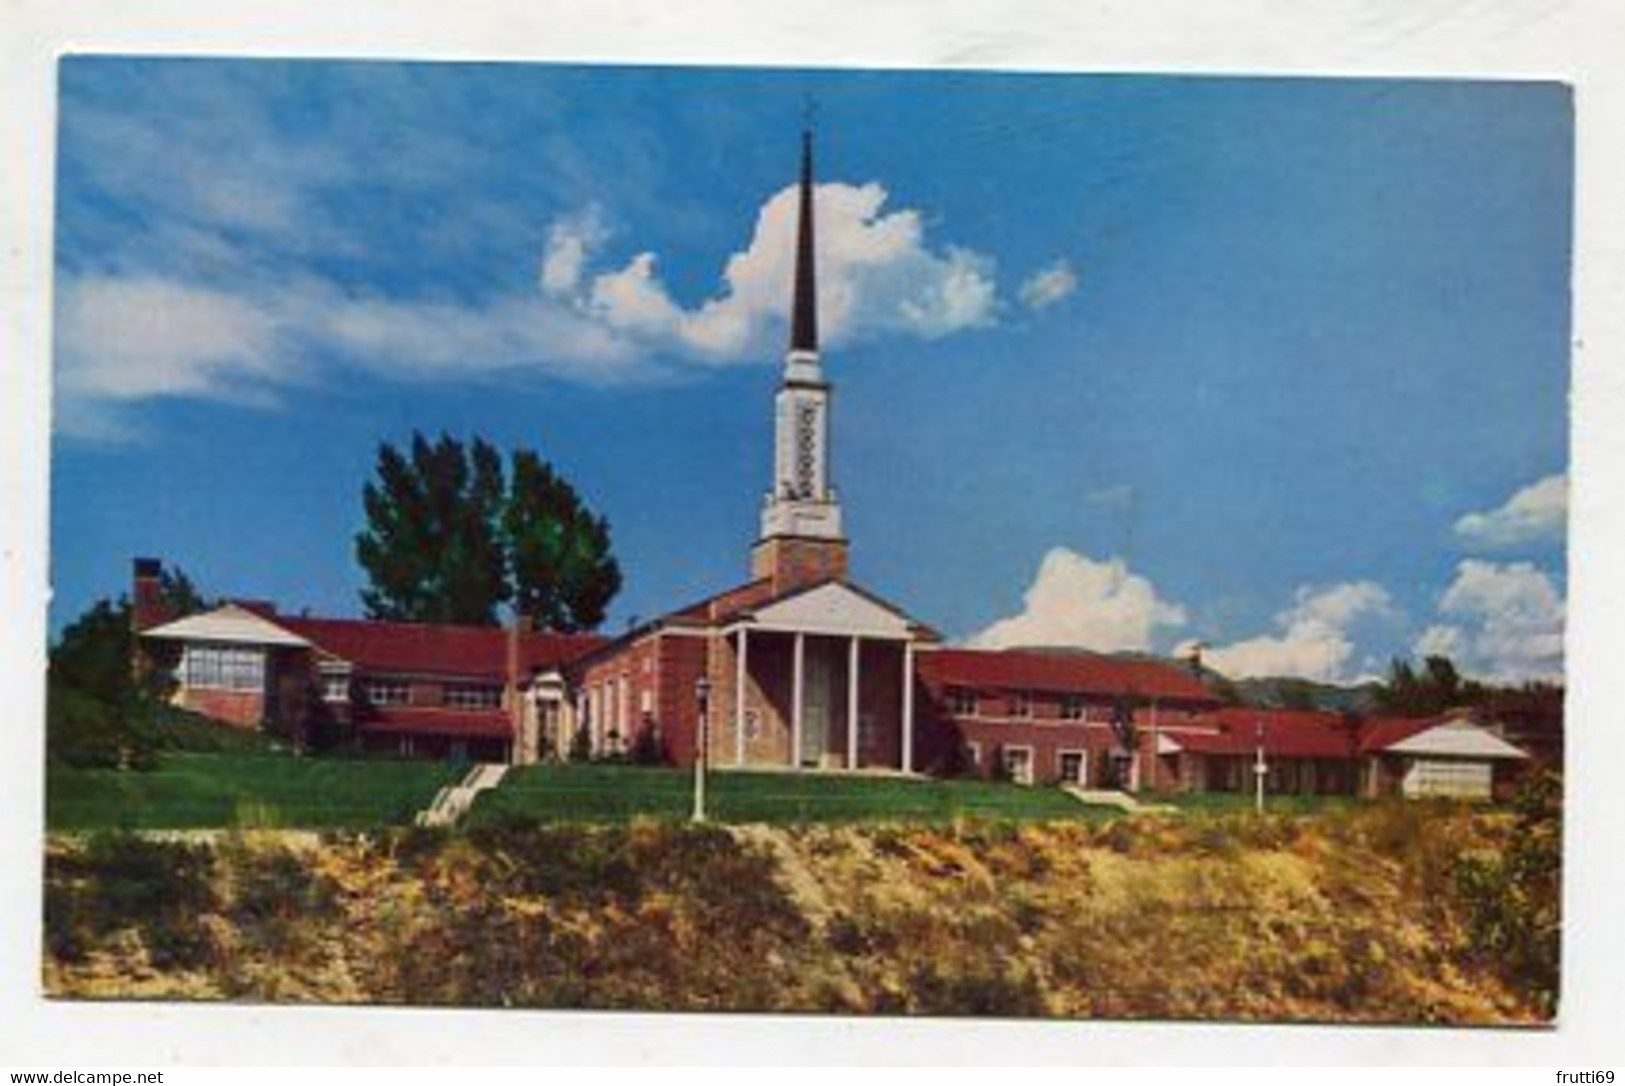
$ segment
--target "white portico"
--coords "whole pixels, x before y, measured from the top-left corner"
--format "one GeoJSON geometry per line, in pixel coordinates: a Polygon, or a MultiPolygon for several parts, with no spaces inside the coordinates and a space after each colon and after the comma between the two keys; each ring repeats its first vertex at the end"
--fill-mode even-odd
{"type": "Polygon", "coordinates": [[[728,714],[718,719],[711,752],[717,764],[784,766],[799,768],[883,768],[908,772],[915,768],[915,651],[936,636],[892,606],[842,581],[829,581],[794,591],[736,615],[720,630],[732,670],[725,678],[728,714]]]}

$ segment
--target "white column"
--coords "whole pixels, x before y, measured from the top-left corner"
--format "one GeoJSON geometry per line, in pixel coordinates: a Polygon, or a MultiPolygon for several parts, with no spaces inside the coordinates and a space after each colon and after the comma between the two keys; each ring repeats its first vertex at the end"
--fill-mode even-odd
{"type": "Polygon", "coordinates": [[[798,631],[794,636],[792,691],[792,707],[791,766],[798,769],[801,767],[801,752],[803,721],[805,636],[798,631]]]}
{"type": "Polygon", "coordinates": [[[745,763],[746,743],[746,705],[748,670],[748,630],[742,625],[739,629],[736,659],[735,735],[735,764],[741,766],[745,763]]]}
{"type": "Polygon", "coordinates": [[[913,772],[914,692],[914,655],[912,641],[904,642],[902,686],[902,733],[901,737],[902,755],[902,768],[904,772],[913,772]]]}
{"type": "Polygon", "coordinates": [[[848,683],[847,739],[846,761],[848,770],[858,769],[858,734],[860,691],[860,678],[859,671],[861,651],[861,638],[854,636],[850,639],[849,652],[848,683]]]}

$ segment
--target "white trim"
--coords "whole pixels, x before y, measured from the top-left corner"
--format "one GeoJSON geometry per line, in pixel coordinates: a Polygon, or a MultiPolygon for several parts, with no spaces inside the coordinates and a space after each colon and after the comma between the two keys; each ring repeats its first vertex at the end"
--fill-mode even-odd
{"type": "Polygon", "coordinates": [[[848,676],[847,737],[847,769],[854,770],[858,768],[858,720],[860,712],[860,685],[861,637],[854,636],[850,638],[849,653],[848,676]]]}
{"type": "Polygon", "coordinates": [[[913,773],[914,713],[914,681],[915,673],[912,642],[905,642],[903,649],[901,736],[901,768],[906,773],[913,773]]]}
{"type": "Polygon", "coordinates": [[[802,766],[803,713],[805,656],[805,635],[797,631],[794,640],[792,678],[792,711],[791,766],[799,770],[802,766]]]}
{"type": "MultiPolygon", "coordinates": [[[[803,633],[807,635],[844,639],[856,635],[852,629],[818,625],[814,624],[798,625],[750,620],[739,620],[721,629],[724,634],[730,634],[745,626],[760,632],[794,634],[803,633]]],[[[877,632],[866,629],[855,633],[869,641],[912,642],[917,638],[913,631],[903,634],[877,632]]]]}
{"type": "Polygon", "coordinates": [[[748,688],[748,633],[742,628],[738,635],[738,644],[736,655],[735,683],[736,687],[735,716],[735,765],[744,765],[746,758],[746,700],[748,688]]]}
{"type": "Polygon", "coordinates": [[[1008,775],[1013,782],[1031,786],[1035,780],[1036,758],[1035,750],[1032,745],[1020,744],[1001,744],[998,751],[1001,762],[1001,772],[1008,775]],[[1009,766],[1009,755],[1016,752],[1022,752],[1026,753],[1027,774],[1025,780],[1020,779],[1009,766]]]}

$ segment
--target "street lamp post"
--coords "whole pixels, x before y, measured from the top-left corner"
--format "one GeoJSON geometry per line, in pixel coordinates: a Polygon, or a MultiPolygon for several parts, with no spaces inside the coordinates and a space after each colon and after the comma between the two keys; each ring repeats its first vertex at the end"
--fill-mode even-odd
{"type": "Polygon", "coordinates": [[[1254,768],[1255,782],[1255,812],[1262,815],[1264,809],[1264,797],[1267,766],[1264,756],[1264,721],[1260,717],[1256,722],[1256,751],[1254,768]]]}
{"type": "Polygon", "coordinates": [[[706,818],[706,778],[709,742],[709,709],[710,683],[708,676],[702,674],[695,682],[695,694],[698,711],[697,724],[697,748],[694,764],[695,768],[692,821],[703,822],[706,818]]]}

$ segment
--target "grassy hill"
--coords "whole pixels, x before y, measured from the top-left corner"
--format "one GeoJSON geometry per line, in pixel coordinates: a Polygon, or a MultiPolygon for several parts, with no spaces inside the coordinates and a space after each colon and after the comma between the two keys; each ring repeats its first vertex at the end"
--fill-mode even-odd
{"type": "Polygon", "coordinates": [[[173,752],[159,756],[156,767],[144,771],[48,766],[46,826],[59,831],[103,829],[363,828],[410,824],[414,814],[428,805],[439,788],[454,781],[464,770],[450,763],[294,757],[290,754],[173,752]]]}
{"type": "Polygon", "coordinates": [[[1556,816],[1393,802],[1294,816],[1201,815],[1088,822],[701,827],[653,821],[587,827],[496,817],[457,833],[404,830],[358,836],[255,834],[199,844],[120,835],[53,839],[47,857],[45,989],[55,997],[229,999],[479,1006],[1488,1024],[1547,1022],[1556,1007],[1556,816]]]}

